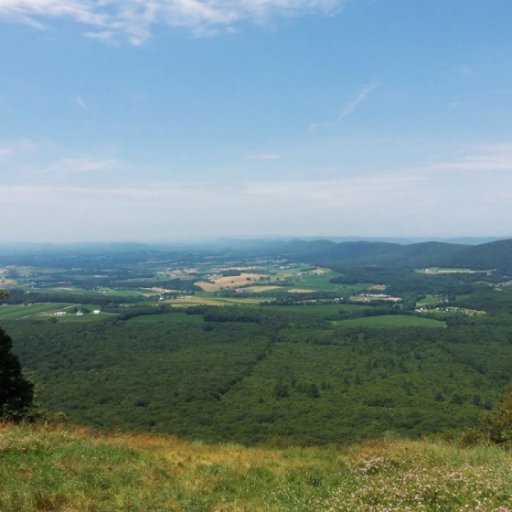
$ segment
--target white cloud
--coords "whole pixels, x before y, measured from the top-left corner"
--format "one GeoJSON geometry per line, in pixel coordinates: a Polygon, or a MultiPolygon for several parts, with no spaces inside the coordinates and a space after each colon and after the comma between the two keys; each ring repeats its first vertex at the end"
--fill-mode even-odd
{"type": "Polygon", "coordinates": [[[340,111],[336,119],[332,121],[316,123],[312,123],[309,127],[309,131],[315,131],[319,129],[336,126],[353,113],[361,104],[365,102],[372,92],[376,90],[379,86],[379,82],[371,82],[364,85],[351,100],[344,105],[340,111]]]}
{"type": "Polygon", "coordinates": [[[121,160],[84,155],[73,157],[54,157],[41,164],[39,153],[17,168],[14,161],[34,146],[30,140],[0,145],[5,157],[1,167],[6,169],[0,184],[3,212],[0,241],[168,240],[212,236],[262,236],[266,235],[309,236],[349,235],[360,236],[404,236],[507,235],[512,221],[512,173],[503,171],[512,170],[512,144],[506,143],[469,148],[458,158],[391,171],[380,169],[356,175],[340,168],[327,179],[299,177],[290,173],[265,179],[241,173],[228,179],[207,181],[196,178],[173,180],[168,172],[140,174],[140,167],[121,160]]]}
{"type": "Polygon", "coordinates": [[[474,148],[474,149],[456,160],[436,163],[430,166],[430,169],[444,171],[512,171],[512,143],[502,143],[474,148]]]}
{"type": "Polygon", "coordinates": [[[281,157],[281,155],[277,153],[271,152],[258,152],[251,156],[250,158],[255,160],[264,161],[279,160],[281,157]]]}
{"type": "Polygon", "coordinates": [[[0,146],[0,159],[4,159],[34,152],[36,148],[36,146],[32,140],[28,139],[20,139],[11,141],[0,146]]]}
{"type": "Polygon", "coordinates": [[[100,0],[0,0],[0,19],[28,24],[38,28],[44,28],[44,21],[50,19],[68,19],[92,27],[85,35],[105,41],[114,39],[120,36],[127,37],[132,44],[141,44],[150,36],[153,25],[162,25],[187,28],[199,33],[231,28],[243,21],[261,22],[277,16],[286,16],[312,12],[332,13],[342,8],[348,0],[100,0]]]}
{"type": "Polygon", "coordinates": [[[270,235],[309,236],[348,235],[371,236],[394,236],[405,235],[428,236],[507,233],[512,213],[510,205],[511,180],[506,173],[499,173],[499,179],[453,180],[437,173],[429,175],[418,173],[411,175],[398,173],[320,180],[247,181],[235,183],[210,183],[164,182],[125,186],[19,186],[0,186],[5,215],[0,241],[45,241],[124,240],[159,241],[212,236],[255,236],[270,235]]]}
{"type": "Polygon", "coordinates": [[[123,167],[120,161],[113,159],[95,159],[87,157],[79,157],[77,158],[66,158],[54,162],[44,169],[43,173],[74,174],[79,174],[97,172],[108,172],[121,170],[123,167]]]}

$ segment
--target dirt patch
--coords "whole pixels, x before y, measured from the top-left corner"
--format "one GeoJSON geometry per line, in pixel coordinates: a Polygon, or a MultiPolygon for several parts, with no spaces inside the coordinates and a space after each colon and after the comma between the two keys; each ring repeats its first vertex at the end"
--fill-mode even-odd
{"type": "Polygon", "coordinates": [[[311,274],[320,276],[321,275],[327,274],[329,271],[329,269],[321,268],[317,268],[309,272],[311,274]]]}
{"type": "Polygon", "coordinates": [[[0,277],[0,285],[3,286],[13,286],[17,284],[17,281],[12,279],[7,279],[0,277]]]}
{"type": "Polygon", "coordinates": [[[282,289],[282,287],[269,285],[267,286],[264,285],[260,286],[251,286],[237,289],[238,292],[257,293],[262,293],[279,289],[282,289]]]}
{"type": "Polygon", "coordinates": [[[209,292],[214,292],[223,289],[236,289],[253,285],[254,284],[263,279],[267,279],[269,276],[265,274],[243,273],[238,276],[231,276],[221,277],[211,281],[198,281],[194,284],[199,287],[204,291],[209,292]]]}

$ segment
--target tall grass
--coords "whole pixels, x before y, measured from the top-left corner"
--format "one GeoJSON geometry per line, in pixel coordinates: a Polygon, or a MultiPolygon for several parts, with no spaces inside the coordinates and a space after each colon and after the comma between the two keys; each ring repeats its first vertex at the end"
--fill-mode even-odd
{"type": "Polygon", "coordinates": [[[55,427],[2,425],[0,429],[0,512],[64,511],[69,512],[184,511],[188,512],[283,511],[404,511],[408,510],[443,511],[512,511],[512,457],[508,451],[485,445],[462,449],[446,442],[386,440],[363,443],[346,448],[291,448],[283,449],[247,448],[232,444],[212,445],[199,442],[188,442],[177,438],[136,435],[94,435],[86,430],[55,427]]]}

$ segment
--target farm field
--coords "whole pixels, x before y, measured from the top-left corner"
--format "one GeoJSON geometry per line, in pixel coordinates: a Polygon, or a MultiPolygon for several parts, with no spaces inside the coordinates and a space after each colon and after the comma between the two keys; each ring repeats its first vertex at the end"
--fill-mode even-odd
{"type": "Polygon", "coordinates": [[[258,305],[269,300],[268,297],[256,298],[234,297],[218,297],[207,295],[195,295],[193,296],[187,296],[179,297],[166,301],[170,304],[176,307],[187,307],[200,305],[213,306],[253,306],[258,305]]]}
{"type": "Polygon", "coordinates": [[[56,311],[71,307],[74,305],[59,303],[44,303],[42,304],[35,304],[12,306],[4,305],[0,306],[0,321],[5,320],[13,320],[28,319],[36,317],[50,317],[56,311]]]}
{"type": "Polygon", "coordinates": [[[447,301],[447,297],[429,295],[427,296],[422,298],[416,302],[416,306],[419,307],[424,307],[435,306],[442,303],[447,301]]]}
{"type": "Polygon", "coordinates": [[[228,276],[215,278],[210,281],[198,281],[194,283],[204,291],[209,292],[215,292],[224,289],[240,289],[246,286],[266,280],[269,276],[264,274],[242,273],[240,275],[234,276],[228,276]]]}
{"type": "Polygon", "coordinates": [[[256,285],[254,286],[250,286],[238,289],[239,292],[255,294],[259,294],[268,292],[272,292],[281,290],[285,290],[284,288],[279,286],[265,285],[256,285]]]}

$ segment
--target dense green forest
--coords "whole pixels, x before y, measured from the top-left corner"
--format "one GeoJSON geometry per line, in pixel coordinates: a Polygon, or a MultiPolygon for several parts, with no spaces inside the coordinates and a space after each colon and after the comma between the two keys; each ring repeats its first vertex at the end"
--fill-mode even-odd
{"type": "Polygon", "coordinates": [[[362,436],[379,436],[387,432],[411,435],[462,428],[478,421],[480,415],[498,399],[512,372],[512,325],[488,319],[455,323],[446,329],[418,328],[351,328],[335,327],[321,319],[253,310],[249,316],[240,316],[238,310],[233,310],[233,321],[227,321],[228,310],[218,315],[206,308],[202,314],[169,313],[165,315],[82,324],[42,322],[7,323],[6,327],[17,341],[16,349],[31,377],[38,385],[45,406],[53,411],[64,411],[72,421],[102,427],[178,433],[190,437],[214,439],[232,439],[248,443],[276,440],[303,443],[343,442],[362,436]]]}

